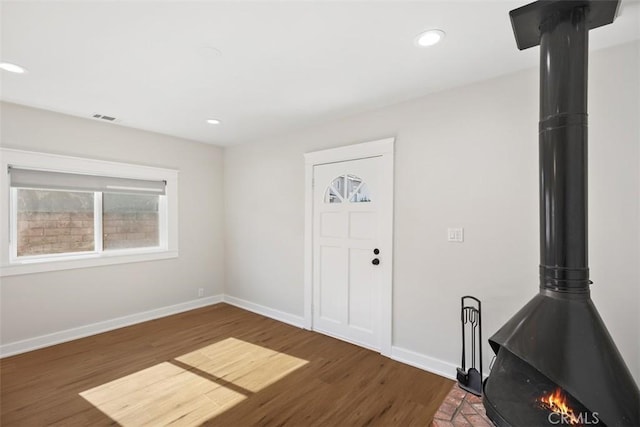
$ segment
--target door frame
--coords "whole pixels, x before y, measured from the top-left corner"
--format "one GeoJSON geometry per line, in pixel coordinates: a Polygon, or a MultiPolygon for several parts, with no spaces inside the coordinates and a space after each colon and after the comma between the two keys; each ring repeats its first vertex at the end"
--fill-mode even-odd
{"type": "Polygon", "coordinates": [[[380,183],[391,197],[384,203],[380,203],[380,213],[381,228],[380,245],[384,250],[385,268],[381,279],[380,310],[380,317],[377,321],[380,334],[380,346],[379,350],[381,354],[390,357],[392,348],[393,286],[393,226],[394,184],[394,149],[395,137],[383,139],[312,152],[304,153],[305,161],[305,240],[304,285],[304,329],[313,330],[313,200],[314,183],[313,178],[315,166],[324,164],[375,157],[381,157],[383,172],[380,183]]]}

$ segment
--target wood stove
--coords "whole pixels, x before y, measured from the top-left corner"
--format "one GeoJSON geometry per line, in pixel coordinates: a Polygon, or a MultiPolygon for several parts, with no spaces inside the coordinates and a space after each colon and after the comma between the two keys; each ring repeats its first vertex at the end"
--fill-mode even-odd
{"type": "Polygon", "coordinates": [[[540,45],[540,120],[539,124],[540,200],[540,292],[495,334],[488,340],[497,357],[484,386],[484,404],[488,417],[498,426],[590,425],[611,426],[640,426],[640,392],[590,298],[587,235],[587,96],[588,30],[614,22],[619,0],[582,0],[578,1],[538,1],[509,12],[519,50],[540,45]]]}

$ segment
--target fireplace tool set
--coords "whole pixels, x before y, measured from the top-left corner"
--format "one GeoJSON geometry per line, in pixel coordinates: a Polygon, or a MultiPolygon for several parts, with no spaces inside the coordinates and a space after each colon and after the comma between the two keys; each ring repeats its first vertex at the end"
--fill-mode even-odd
{"type": "Polygon", "coordinates": [[[482,396],[482,353],[481,344],[482,340],[481,325],[481,304],[480,300],[472,296],[463,296],[461,300],[462,345],[462,355],[461,368],[457,368],[457,379],[460,387],[465,390],[478,396],[482,396]],[[467,344],[468,340],[470,344],[470,359],[471,367],[466,371],[467,351],[467,344]]]}

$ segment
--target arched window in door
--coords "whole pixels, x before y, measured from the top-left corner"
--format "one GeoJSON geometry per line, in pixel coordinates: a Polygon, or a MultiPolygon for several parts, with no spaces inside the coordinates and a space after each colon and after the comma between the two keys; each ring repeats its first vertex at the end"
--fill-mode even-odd
{"type": "Polygon", "coordinates": [[[324,199],[325,203],[362,203],[371,202],[369,190],[367,184],[360,178],[354,175],[349,174],[345,174],[334,179],[326,190],[324,199]]]}

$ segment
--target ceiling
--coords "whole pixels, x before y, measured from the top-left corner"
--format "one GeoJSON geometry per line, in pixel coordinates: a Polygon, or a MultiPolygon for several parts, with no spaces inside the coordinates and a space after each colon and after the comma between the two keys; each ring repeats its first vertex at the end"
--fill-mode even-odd
{"type": "MultiPolygon", "coordinates": [[[[97,113],[118,118],[116,124],[224,146],[244,143],[417,97],[537,65],[538,48],[517,51],[508,16],[509,10],[527,3],[522,1],[292,1],[72,1],[64,2],[48,1],[1,1],[1,60],[23,65],[29,72],[21,75],[1,71],[0,95],[3,100],[88,118],[97,113]],[[429,48],[416,48],[414,36],[430,28],[440,28],[448,34],[442,43],[429,48]],[[208,118],[220,119],[220,125],[206,124],[208,118]]],[[[623,0],[616,23],[590,32],[591,50],[640,39],[640,1],[623,0]]]]}

